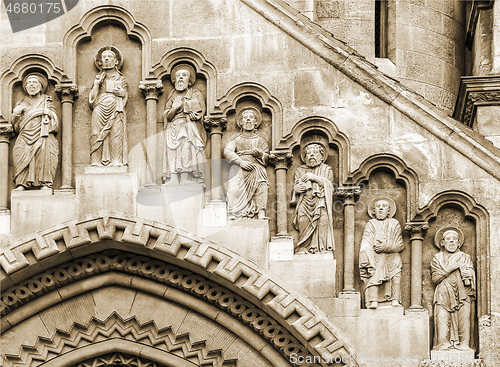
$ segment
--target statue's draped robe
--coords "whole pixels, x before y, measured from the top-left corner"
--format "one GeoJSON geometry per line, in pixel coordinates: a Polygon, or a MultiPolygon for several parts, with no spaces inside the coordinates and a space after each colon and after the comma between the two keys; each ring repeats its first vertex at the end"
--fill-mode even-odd
{"type": "Polygon", "coordinates": [[[127,94],[123,97],[119,97],[111,92],[113,86],[119,86],[127,91],[127,83],[124,77],[117,70],[113,76],[107,76],[101,84],[96,98],[89,97],[89,104],[93,110],[91,124],[91,165],[127,165],[127,159],[126,118],[124,109],[127,99],[127,94]]]}
{"type": "Polygon", "coordinates": [[[265,154],[269,154],[269,150],[267,142],[257,134],[247,137],[237,133],[226,146],[224,150],[224,156],[232,163],[229,172],[229,178],[227,186],[228,209],[228,213],[236,217],[255,217],[261,209],[266,209],[267,201],[268,180],[264,162],[262,157],[258,158],[254,157],[251,153],[252,148],[260,148],[265,154]],[[255,164],[256,168],[248,171],[241,168],[235,161],[240,159],[255,164]]]}
{"type": "Polygon", "coordinates": [[[164,178],[169,179],[172,173],[190,173],[198,183],[204,183],[204,178],[207,174],[207,161],[204,153],[205,143],[205,134],[203,131],[203,118],[206,110],[204,98],[200,91],[188,87],[187,91],[181,92],[174,90],[169,97],[165,109],[165,155],[163,171],[164,178]],[[173,101],[179,96],[183,98],[183,105],[175,114],[172,110],[173,101]],[[194,112],[200,115],[201,119],[197,121],[192,121],[188,112],[194,112]]]}
{"type": "Polygon", "coordinates": [[[295,249],[296,253],[304,252],[309,253],[316,253],[330,251],[334,251],[335,247],[333,233],[333,170],[327,165],[323,163],[313,168],[304,165],[297,168],[294,175],[294,190],[292,194],[292,198],[291,205],[296,205],[296,208],[293,222],[294,226],[299,232],[300,237],[295,249]],[[300,193],[296,191],[295,186],[306,173],[312,173],[318,176],[325,178],[324,185],[309,181],[310,185],[306,192],[300,193]],[[300,224],[305,222],[307,225],[300,224]]]}
{"type": "Polygon", "coordinates": [[[18,135],[13,150],[14,172],[14,181],[17,186],[21,185],[26,187],[33,186],[52,186],[58,162],[58,144],[54,135],[58,130],[58,120],[51,97],[44,95],[33,98],[27,96],[16,105],[27,107],[22,115],[18,117],[14,116],[12,122],[14,130],[18,135]]]}
{"type": "MultiPolygon", "coordinates": [[[[475,300],[476,286],[475,274],[473,264],[470,256],[462,251],[458,251],[447,257],[444,252],[440,252],[434,256],[431,262],[431,274],[433,282],[437,284],[434,295],[434,302],[435,315],[434,320],[435,324],[434,345],[434,349],[438,349],[444,340],[438,340],[438,334],[436,331],[438,327],[438,321],[436,316],[438,307],[441,307],[448,312],[450,318],[449,322],[440,323],[440,326],[444,324],[450,328],[441,334],[449,336],[449,341],[453,344],[458,344],[460,335],[466,333],[471,334],[473,329],[471,320],[473,320],[473,301],[475,300]],[[447,269],[451,261],[458,264],[459,268],[448,274],[447,269]],[[462,276],[470,278],[469,285],[464,284],[462,276]],[[460,330],[460,325],[468,325],[468,330],[460,330]],[[460,312],[467,305],[471,312],[460,312]],[[461,318],[468,318],[468,320],[461,320],[461,318]]],[[[473,340],[468,334],[467,339],[473,340]]]]}
{"type": "Polygon", "coordinates": [[[393,284],[395,276],[400,276],[402,267],[402,260],[399,252],[404,250],[401,227],[398,221],[393,218],[388,218],[384,220],[372,219],[366,224],[361,242],[359,260],[360,275],[365,284],[366,289],[373,286],[382,286],[378,293],[377,299],[366,300],[379,302],[397,299],[400,301],[399,294],[394,294],[394,292],[399,293],[399,284],[393,284]],[[376,253],[374,249],[374,244],[378,241],[382,243],[382,252],[376,253]]]}

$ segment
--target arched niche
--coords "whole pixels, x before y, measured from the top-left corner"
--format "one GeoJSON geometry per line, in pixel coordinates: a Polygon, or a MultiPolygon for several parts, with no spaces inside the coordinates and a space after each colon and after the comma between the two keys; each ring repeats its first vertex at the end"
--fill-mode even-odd
{"type": "Polygon", "coordinates": [[[94,8],[82,16],[78,24],[74,26],[66,32],[63,38],[63,43],[65,58],[64,69],[70,80],[76,81],[77,71],[77,45],[82,41],[88,41],[91,37],[94,27],[101,23],[119,23],[123,28],[128,37],[136,39],[141,43],[142,53],[139,59],[141,67],[140,70],[141,73],[140,80],[144,80],[151,67],[151,35],[148,29],[142,24],[136,21],[134,17],[129,11],[122,7],[114,5],[102,5],[94,8]]]}
{"type": "Polygon", "coordinates": [[[359,252],[364,230],[366,225],[371,218],[367,210],[370,203],[377,198],[382,197],[388,197],[394,200],[397,209],[394,218],[398,221],[401,226],[404,246],[404,250],[400,253],[402,261],[401,284],[401,304],[406,308],[410,308],[410,279],[411,275],[410,260],[411,248],[408,234],[404,232],[408,209],[408,204],[407,199],[409,191],[404,180],[399,179],[393,170],[383,165],[372,167],[363,179],[359,178],[355,179],[354,183],[362,188],[361,194],[355,205],[355,267],[355,288],[360,290],[362,295],[362,305],[365,305],[364,298],[364,283],[361,279],[359,271],[359,252]]]}
{"type": "Polygon", "coordinates": [[[434,255],[440,251],[434,244],[434,238],[436,231],[445,226],[454,226],[460,228],[464,234],[464,244],[460,250],[471,256],[476,272],[476,293],[475,328],[474,338],[476,351],[478,347],[478,334],[479,318],[490,315],[491,310],[490,287],[490,267],[489,224],[489,215],[485,208],[476,202],[469,194],[452,190],[436,194],[421,211],[418,219],[429,222],[429,229],[424,237],[422,263],[423,298],[422,298],[423,306],[428,309],[430,314],[434,314],[432,305],[435,286],[432,282],[430,276],[430,263],[434,255]]]}
{"type": "MultiPolygon", "coordinates": [[[[302,297],[289,292],[271,275],[261,270],[253,263],[214,243],[174,228],[131,216],[102,214],[64,224],[42,231],[13,244],[0,255],[2,289],[6,289],[2,305],[2,330],[12,329],[46,309],[56,310],[58,305],[94,289],[110,286],[120,286],[124,291],[116,293],[121,300],[127,289],[133,289],[182,304],[187,302],[190,308],[230,329],[242,338],[250,338],[256,334],[261,339],[247,340],[249,344],[264,339],[258,348],[262,355],[271,355],[278,352],[283,356],[301,350],[310,355],[328,355],[348,358],[356,352],[324,314],[302,297]],[[114,250],[112,254],[103,253],[108,250],[114,250]],[[106,260],[105,256],[119,257],[106,260]],[[36,282],[36,288],[29,285],[36,282]],[[264,331],[270,324],[275,325],[264,331]]],[[[110,306],[110,312],[116,309],[130,310],[129,305],[120,303],[120,307],[110,306]]],[[[106,311],[97,317],[104,323],[108,318],[106,311]]],[[[114,301],[105,292],[103,304],[114,301]]],[[[73,315],[82,308],[73,307],[73,315]]],[[[364,364],[351,360],[353,366],[364,364]]]]}
{"type": "MultiPolygon", "coordinates": [[[[55,85],[67,80],[61,69],[49,58],[40,54],[29,54],[19,58],[12,63],[10,68],[2,74],[0,78],[1,92],[1,108],[3,117],[9,120],[12,110],[19,101],[27,95],[23,89],[22,82],[25,76],[32,72],[36,72],[40,73],[46,77],[48,81],[48,85],[45,94],[51,97],[59,120],[59,133],[55,135],[59,145],[59,161],[56,172],[53,188],[58,189],[61,185],[61,139],[62,135],[61,110],[61,104],[55,90],[55,85]]],[[[9,162],[9,185],[8,192],[14,189],[13,177],[14,173],[12,157],[12,150],[15,144],[15,137],[10,143],[9,162]]]]}
{"type": "Polygon", "coordinates": [[[270,145],[271,150],[275,149],[278,140],[282,135],[283,116],[281,103],[274,97],[270,93],[268,89],[258,83],[250,82],[246,82],[234,86],[222,97],[218,100],[216,105],[210,113],[213,114],[222,114],[225,116],[232,111],[237,109],[237,102],[243,99],[252,99],[258,101],[264,111],[270,111],[272,131],[270,145]]]}

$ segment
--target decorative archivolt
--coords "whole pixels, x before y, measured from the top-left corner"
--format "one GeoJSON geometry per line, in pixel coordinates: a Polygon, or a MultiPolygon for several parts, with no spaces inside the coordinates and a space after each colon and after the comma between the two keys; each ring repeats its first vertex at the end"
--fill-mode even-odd
{"type": "Polygon", "coordinates": [[[278,144],[277,149],[290,149],[290,150],[299,145],[303,135],[312,131],[319,131],[326,135],[330,144],[336,145],[339,151],[339,180],[340,184],[347,180],[350,155],[350,142],[347,136],[339,131],[336,125],[332,121],[327,118],[319,116],[312,116],[304,119],[295,124],[290,133],[285,136],[278,144]]]}
{"type": "MultiPolygon", "coordinates": [[[[323,354],[348,358],[349,354],[355,356],[355,351],[340,333],[327,320],[325,315],[306,300],[285,290],[273,277],[260,270],[250,261],[216,244],[172,227],[130,216],[108,214],[71,222],[39,233],[11,245],[9,249],[0,250],[0,263],[3,268],[1,285],[3,290],[17,285],[21,286],[35,274],[40,274],[51,267],[80,257],[84,254],[98,253],[111,248],[135,252],[179,267],[208,278],[254,305],[255,310],[260,310],[274,319],[282,329],[287,331],[312,353],[323,354]],[[30,252],[30,261],[25,257],[30,252]]],[[[1,320],[9,320],[9,314],[1,320]]],[[[296,343],[291,343],[292,352],[296,343]]],[[[220,293],[214,289],[214,294],[220,293]]],[[[286,338],[279,341],[284,342],[286,338]]]]}
{"type": "Polygon", "coordinates": [[[62,69],[57,66],[49,57],[41,54],[29,54],[18,58],[11,64],[10,68],[1,75],[0,80],[0,84],[2,89],[0,98],[2,102],[1,111],[4,116],[11,112],[13,105],[13,87],[16,82],[21,82],[23,77],[31,70],[41,71],[45,73],[50,81],[56,83],[60,83],[66,79],[62,69]]]}
{"type": "Polygon", "coordinates": [[[417,213],[418,207],[418,183],[419,181],[416,172],[409,168],[401,158],[391,154],[379,154],[370,157],[363,161],[357,170],[354,171],[351,176],[354,184],[358,185],[363,181],[368,180],[372,172],[377,169],[384,168],[392,171],[395,176],[396,180],[402,180],[405,184],[407,192],[407,216],[406,221],[411,222],[413,218],[417,213]]]}
{"type": "Polygon", "coordinates": [[[489,223],[490,221],[488,213],[485,208],[476,202],[473,197],[466,193],[453,190],[442,192],[434,196],[424,208],[419,212],[418,221],[423,221],[428,222],[436,219],[439,211],[446,206],[453,206],[461,208],[465,216],[473,219],[476,225],[476,237],[477,281],[478,297],[477,301],[478,307],[478,317],[490,314],[491,305],[490,292],[490,258],[491,259],[489,241],[490,236],[489,231],[489,223]]]}
{"type": "Polygon", "coordinates": [[[64,69],[70,80],[76,81],[76,60],[77,44],[82,41],[90,39],[93,28],[98,24],[105,21],[115,21],[123,25],[128,36],[132,36],[138,38],[142,44],[142,79],[144,80],[148,72],[151,68],[151,35],[148,29],[142,24],[136,21],[132,14],[124,8],[116,5],[102,5],[94,8],[88,12],[81,18],[79,23],[66,32],[63,39],[65,62],[64,69]]]}

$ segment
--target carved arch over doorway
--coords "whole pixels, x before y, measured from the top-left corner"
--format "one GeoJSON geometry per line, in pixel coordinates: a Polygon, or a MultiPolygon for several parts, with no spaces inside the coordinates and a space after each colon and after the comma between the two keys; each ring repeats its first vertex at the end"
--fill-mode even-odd
{"type": "MultiPolygon", "coordinates": [[[[354,349],[336,329],[326,320],[326,316],[306,300],[284,289],[274,277],[260,270],[251,262],[214,243],[171,227],[129,216],[108,214],[89,217],[85,220],[75,221],[37,233],[31,237],[11,245],[10,249],[0,255],[0,263],[3,267],[2,282],[3,289],[20,286],[32,277],[43,273],[51,268],[80,257],[102,252],[105,249],[118,249],[149,257],[209,279],[215,284],[226,288],[232,293],[253,305],[256,311],[260,310],[276,321],[279,327],[288,333],[312,355],[320,355],[324,353],[349,359],[349,355],[355,355],[354,349]]],[[[27,310],[21,306],[16,317],[3,316],[2,323],[7,326],[27,310]]],[[[158,283],[149,279],[148,282],[158,283]]],[[[129,279],[129,284],[134,283],[129,279]]]]}

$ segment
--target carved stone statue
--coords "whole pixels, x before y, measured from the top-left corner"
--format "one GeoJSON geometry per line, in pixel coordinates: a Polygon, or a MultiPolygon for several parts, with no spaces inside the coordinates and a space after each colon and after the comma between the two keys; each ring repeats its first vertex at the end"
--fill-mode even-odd
{"type": "Polygon", "coordinates": [[[165,140],[165,154],[163,174],[164,181],[169,185],[200,183],[204,182],[206,159],[204,152],[205,145],[203,127],[203,119],[206,109],[204,98],[201,92],[191,88],[196,79],[195,69],[187,64],[180,64],[173,68],[171,75],[175,90],[169,95],[164,112],[165,140]]]}
{"type": "Polygon", "coordinates": [[[59,123],[51,97],[44,94],[48,85],[48,79],[40,73],[31,73],[23,79],[23,88],[28,95],[16,104],[11,117],[11,123],[17,136],[13,151],[15,190],[23,190],[28,187],[40,187],[48,190],[52,188],[58,161],[58,144],[54,135],[58,130],[59,123]]]}
{"type": "Polygon", "coordinates": [[[435,329],[433,350],[445,350],[456,349],[464,351],[470,351],[471,329],[472,331],[471,314],[472,303],[475,298],[476,282],[473,264],[470,256],[459,250],[464,241],[464,235],[458,228],[446,227],[439,230],[435,236],[435,245],[440,248],[440,252],[436,254],[431,262],[431,271],[432,281],[437,284],[434,296],[434,321],[435,329]]]}
{"type": "Polygon", "coordinates": [[[299,239],[295,249],[295,253],[316,253],[331,252],[335,249],[333,233],[333,183],[334,177],[333,170],[325,163],[328,153],[328,142],[323,136],[313,135],[308,137],[304,137],[301,143],[301,159],[306,164],[296,168],[294,176],[294,187],[291,204],[296,207],[293,223],[294,227],[299,231],[299,239]]]}
{"type": "Polygon", "coordinates": [[[367,308],[374,309],[378,307],[378,302],[391,301],[392,306],[400,306],[400,288],[402,261],[400,254],[404,249],[401,226],[397,220],[392,218],[396,211],[396,205],[392,199],[388,198],[377,198],[370,203],[368,207],[368,212],[372,219],[366,224],[361,242],[359,260],[360,275],[365,284],[365,303],[367,308]]]}
{"type": "Polygon", "coordinates": [[[107,46],[100,49],[96,54],[95,65],[100,71],[96,76],[89,97],[89,106],[93,110],[91,124],[91,166],[122,166],[127,164],[127,150],[126,117],[124,109],[127,102],[128,95],[127,90],[127,82],[119,70],[123,64],[123,59],[119,50],[112,46],[107,46]]]}
{"type": "Polygon", "coordinates": [[[261,123],[262,119],[260,112],[255,107],[246,107],[241,110],[237,119],[237,124],[243,131],[239,134],[234,135],[224,149],[224,156],[228,159],[231,164],[227,189],[229,219],[235,219],[239,217],[245,217],[263,219],[265,218],[269,184],[267,178],[266,167],[268,163],[269,155],[269,150],[267,142],[258,134],[257,129],[261,123]]]}

